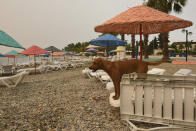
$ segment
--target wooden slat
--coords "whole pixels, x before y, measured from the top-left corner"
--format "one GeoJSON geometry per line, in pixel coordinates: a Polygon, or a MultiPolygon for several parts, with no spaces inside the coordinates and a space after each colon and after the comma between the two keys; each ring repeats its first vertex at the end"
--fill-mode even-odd
{"type": "Polygon", "coordinates": [[[132,100],[132,96],[134,95],[134,88],[132,84],[123,84],[122,86],[121,84],[120,99],[120,108],[121,106],[120,110],[121,114],[134,114],[134,108],[132,100]]]}
{"type": "Polygon", "coordinates": [[[168,119],[172,119],[172,89],[168,84],[167,87],[164,88],[164,95],[163,110],[163,118],[168,119]]]}
{"type": "Polygon", "coordinates": [[[185,95],[184,102],[184,120],[193,121],[194,119],[194,107],[193,92],[193,88],[191,89],[192,88],[189,88],[185,89],[185,93],[184,97],[185,95]]]}
{"type": "Polygon", "coordinates": [[[145,86],[144,89],[144,115],[147,116],[152,116],[152,86],[145,86]]]}
{"type": "Polygon", "coordinates": [[[182,96],[183,98],[182,92],[182,88],[175,88],[174,91],[174,119],[179,120],[183,120],[183,101],[182,96]]]}
{"type": "Polygon", "coordinates": [[[135,89],[135,114],[139,115],[143,115],[143,104],[142,100],[143,94],[143,86],[139,85],[137,85],[135,89]]]}
{"type": "Polygon", "coordinates": [[[159,118],[163,117],[162,116],[162,102],[163,94],[162,87],[161,86],[158,86],[154,87],[154,101],[153,112],[153,116],[159,118]]]}

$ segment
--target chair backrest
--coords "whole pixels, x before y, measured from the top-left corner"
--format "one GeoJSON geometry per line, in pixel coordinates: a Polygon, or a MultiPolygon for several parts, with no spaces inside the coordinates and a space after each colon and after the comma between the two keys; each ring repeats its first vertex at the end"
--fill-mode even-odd
{"type": "Polygon", "coordinates": [[[196,129],[196,118],[194,97],[194,91],[196,87],[196,77],[190,76],[167,76],[163,75],[141,74],[127,74],[123,76],[121,81],[120,98],[120,108],[121,118],[127,120],[132,120],[160,124],[164,124],[177,126],[190,127],[196,129]]]}
{"type": "Polygon", "coordinates": [[[7,74],[8,72],[8,74],[13,73],[13,65],[3,65],[2,68],[2,72],[7,74]]]}

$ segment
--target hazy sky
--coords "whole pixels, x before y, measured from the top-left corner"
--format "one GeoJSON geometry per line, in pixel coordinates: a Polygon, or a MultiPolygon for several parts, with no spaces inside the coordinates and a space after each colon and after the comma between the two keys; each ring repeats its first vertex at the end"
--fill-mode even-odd
{"type": "MultiPolygon", "coordinates": [[[[30,47],[32,45],[37,45],[43,48],[53,45],[61,49],[67,44],[72,43],[89,41],[93,39],[98,37],[99,33],[94,32],[94,27],[108,20],[131,7],[142,4],[144,0],[0,0],[0,30],[4,31],[10,35],[21,44],[26,48],[30,47]]],[[[172,13],[172,15],[188,20],[190,20],[194,23],[196,23],[196,15],[195,10],[196,0],[189,0],[186,6],[183,10],[183,14],[176,14],[172,13]]],[[[185,34],[181,33],[181,29],[170,32],[170,41],[185,41],[185,34]]],[[[187,29],[194,34],[188,38],[192,40],[196,41],[196,26],[194,25],[187,29]]],[[[0,52],[4,53],[12,49],[7,47],[0,46],[0,52]]],[[[130,36],[125,37],[130,43],[130,36]]]]}

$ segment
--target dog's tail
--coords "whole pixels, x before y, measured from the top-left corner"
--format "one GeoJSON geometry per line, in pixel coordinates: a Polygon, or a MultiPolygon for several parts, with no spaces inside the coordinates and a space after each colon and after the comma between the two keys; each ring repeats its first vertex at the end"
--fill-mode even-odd
{"type": "Polygon", "coordinates": [[[147,62],[148,65],[157,66],[161,64],[162,63],[171,63],[173,61],[161,61],[157,62],[156,63],[154,62],[147,62]]]}

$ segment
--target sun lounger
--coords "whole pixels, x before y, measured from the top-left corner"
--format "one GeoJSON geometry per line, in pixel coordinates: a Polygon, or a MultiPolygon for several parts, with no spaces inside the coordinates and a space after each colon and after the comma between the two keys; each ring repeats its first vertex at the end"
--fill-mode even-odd
{"type": "Polygon", "coordinates": [[[174,72],[174,76],[187,76],[191,74],[192,70],[190,69],[182,69],[178,70],[175,74],[174,72]]]}
{"type": "MultiPolygon", "coordinates": [[[[35,72],[35,68],[28,68],[24,69],[20,69],[16,72],[19,73],[25,71],[30,73],[28,74],[34,74],[35,72]]],[[[44,65],[40,65],[40,66],[36,68],[36,73],[41,73],[45,72],[46,67],[44,65]]]]}
{"type": "Polygon", "coordinates": [[[147,72],[147,74],[154,74],[159,75],[163,75],[165,71],[165,69],[155,68],[152,69],[147,72]]]}
{"type": "Polygon", "coordinates": [[[21,72],[13,76],[5,77],[0,77],[0,83],[8,87],[15,87],[23,80],[24,76],[28,74],[28,72],[24,71],[22,72],[21,72]],[[17,79],[16,81],[15,79],[16,79],[17,79]],[[14,83],[14,79],[15,81],[14,83]]]}
{"type": "Polygon", "coordinates": [[[92,71],[88,68],[86,68],[82,70],[82,73],[86,75],[90,78],[91,78],[90,72],[91,74],[92,71]]]}
{"type": "Polygon", "coordinates": [[[96,78],[98,78],[101,82],[105,84],[110,81],[111,81],[111,79],[109,75],[105,72],[102,70],[96,73],[96,78]]]}
{"type": "Polygon", "coordinates": [[[15,74],[15,67],[14,69],[13,65],[3,65],[1,68],[1,73],[3,76],[4,74],[7,75],[13,74],[11,75],[15,74]]]}

